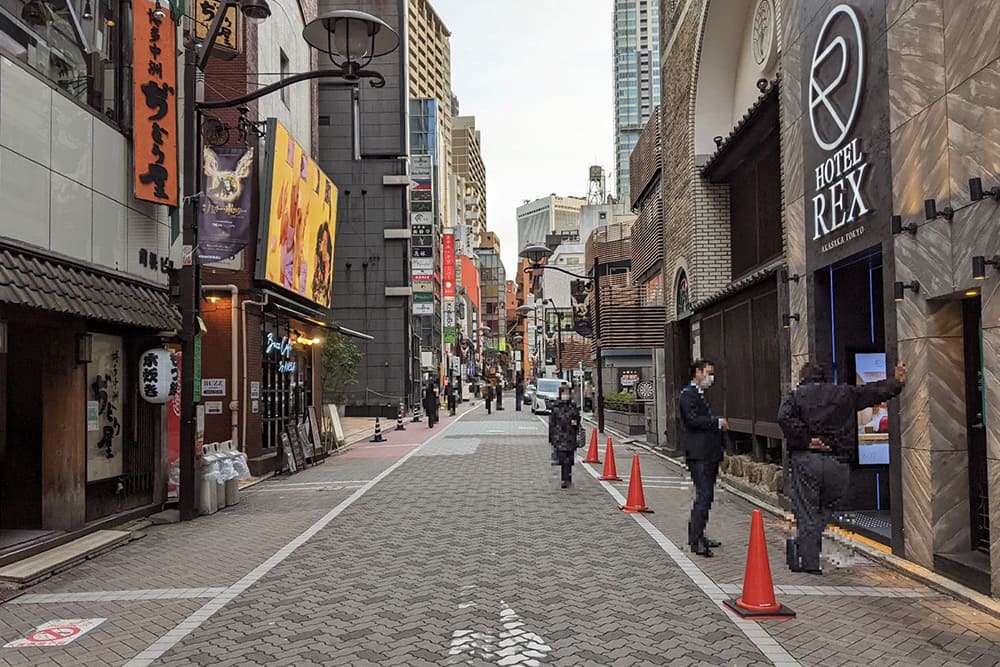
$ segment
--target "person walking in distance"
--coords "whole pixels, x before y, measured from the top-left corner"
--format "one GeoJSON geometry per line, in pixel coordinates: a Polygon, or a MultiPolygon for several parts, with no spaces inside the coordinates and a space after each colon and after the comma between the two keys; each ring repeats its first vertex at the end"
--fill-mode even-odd
{"type": "Polygon", "coordinates": [[[455,390],[455,386],[453,380],[447,384],[445,391],[447,405],[450,415],[453,416],[456,414],[457,400],[457,395],[455,390]]]}
{"type": "Polygon", "coordinates": [[[435,424],[439,419],[439,397],[435,385],[433,381],[428,381],[425,390],[423,400],[423,405],[427,418],[429,428],[433,428],[435,424]]]}
{"type": "Polygon", "coordinates": [[[494,389],[492,381],[487,381],[484,393],[487,414],[491,414],[492,410],[492,402],[494,398],[494,389]]]}
{"type": "Polygon", "coordinates": [[[857,443],[858,412],[887,401],[901,393],[906,381],[906,365],[900,362],[895,368],[893,378],[859,386],[834,384],[827,381],[823,367],[815,363],[807,363],[800,372],[800,385],[785,397],[779,409],[778,422],[788,443],[790,470],[790,485],[798,534],[787,542],[787,560],[790,571],[822,575],[820,564],[822,533],[839,501],[847,494],[850,484],[850,462],[854,459],[857,443]]]}
{"type": "Polygon", "coordinates": [[[560,389],[558,401],[554,404],[550,412],[549,429],[549,442],[558,457],[558,462],[561,467],[561,488],[567,488],[572,485],[572,468],[574,461],[575,451],[580,445],[580,415],[579,408],[571,402],[569,385],[563,384],[560,389]]]}
{"type": "Polygon", "coordinates": [[[524,399],[524,385],[523,378],[519,373],[516,378],[515,389],[515,411],[521,411],[522,403],[524,399]]]}
{"type": "Polygon", "coordinates": [[[498,378],[495,384],[496,408],[499,412],[504,409],[502,405],[503,381],[502,379],[498,378]]]}
{"type": "Polygon", "coordinates": [[[687,463],[696,492],[688,525],[688,542],[692,552],[704,557],[711,557],[715,554],[710,550],[722,545],[718,542],[707,538],[704,533],[714,498],[714,489],[719,467],[723,457],[723,431],[729,428],[727,421],[714,415],[703,393],[714,383],[714,365],[710,360],[698,359],[690,366],[690,384],[682,390],[679,400],[679,410],[687,463]]]}

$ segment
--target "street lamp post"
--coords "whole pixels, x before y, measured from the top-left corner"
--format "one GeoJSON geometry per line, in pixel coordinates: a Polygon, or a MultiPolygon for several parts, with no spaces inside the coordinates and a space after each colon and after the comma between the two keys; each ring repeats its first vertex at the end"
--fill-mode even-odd
{"type": "MultiPolygon", "coordinates": [[[[556,314],[556,332],[557,336],[556,347],[556,359],[557,371],[561,379],[563,374],[562,355],[562,346],[561,333],[562,317],[559,309],[553,299],[543,299],[542,304],[551,306],[556,314]]],[[[547,327],[547,315],[545,319],[547,327]]]]}
{"type": "Polygon", "coordinates": [[[533,306],[525,304],[517,308],[517,313],[523,316],[532,315],[534,328],[534,338],[532,348],[532,375],[537,377],[536,367],[538,358],[539,339],[537,311],[537,304],[533,306]]]}
{"type": "MultiPolygon", "coordinates": [[[[204,102],[204,72],[224,19],[230,8],[237,7],[250,20],[259,21],[268,18],[271,12],[266,0],[221,0],[204,42],[190,42],[185,49],[183,89],[186,103],[194,107],[184,113],[184,185],[182,238],[183,248],[182,266],[177,275],[182,315],[182,402],[179,473],[179,511],[181,521],[195,518],[195,478],[196,410],[194,399],[195,351],[200,305],[200,267],[196,256],[198,239],[197,214],[200,201],[199,180],[202,169],[200,143],[201,114],[204,110],[240,106],[302,81],[323,78],[341,78],[347,87],[356,87],[362,79],[368,79],[373,87],[385,86],[385,78],[378,72],[364,69],[374,58],[394,51],[399,46],[399,36],[386,22],[363,12],[342,10],[327,13],[311,21],[303,30],[303,38],[309,45],[326,54],[338,69],[320,70],[293,75],[237,98],[210,102],[204,102]]],[[[359,160],[360,148],[356,140],[355,158],[359,160]]]]}
{"type": "Polygon", "coordinates": [[[544,265],[540,263],[552,255],[552,251],[545,245],[529,245],[522,250],[519,256],[528,260],[531,266],[525,268],[525,272],[529,273],[539,270],[554,270],[585,281],[591,286],[594,291],[595,314],[596,324],[594,333],[595,349],[597,405],[598,430],[604,431],[603,361],[601,343],[600,294],[600,279],[598,258],[595,257],[593,267],[593,278],[588,278],[571,272],[556,266],[544,265]]]}

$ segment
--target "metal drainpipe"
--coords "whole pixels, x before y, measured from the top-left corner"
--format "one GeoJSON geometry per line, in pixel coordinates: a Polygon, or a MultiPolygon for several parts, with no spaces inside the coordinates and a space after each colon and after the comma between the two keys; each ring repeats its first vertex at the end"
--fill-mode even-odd
{"type": "MultiPolygon", "coordinates": [[[[242,432],[246,434],[246,430],[247,412],[246,408],[248,397],[248,384],[247,361],[248,357],[247,340],[247,329],[246,325],[247,317],[247,306],[252,305],[260,307],[262,309],[269,304],[269,294],[265,293],[263,301],[244,300],[241,305],[242,313],[242,336],[243,358],[243,383],[242,392],[243,400],[242,421],[242,432]]],[[[240,450],[246,453],[245,447],[241,446],[240,450]]]]}
{"type": "Polygon", "coordinates": [[[202,295],[209,292],[226,291],[230,292],[231,306],[231,390],[233,398],[228,406],[231,412],[231,440],[243,451],[239,437],[239,415],[241,403],[237,397],[238,377],[238,361],[239,343],[238,332],[239,288],[232,284],[224,284],[220,285],[202,285],[202,295]]]}

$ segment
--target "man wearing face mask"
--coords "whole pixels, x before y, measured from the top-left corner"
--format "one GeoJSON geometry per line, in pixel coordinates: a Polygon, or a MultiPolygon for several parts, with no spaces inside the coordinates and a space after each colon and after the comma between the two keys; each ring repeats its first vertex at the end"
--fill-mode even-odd
{"type": "Polygon", "coordinates": [[[580,415],[579,408],[572,403],[569,384],[563,383],[559,391],[559,400],[552,406],[549,424],[549,442],[556,454],[558,462],[561,467],[562,488],[568,488],[572,483],[571,477],[575,454],[575,450],[580,447],[580,415]]]}
{"type": "Polygon", "coordinates": [[[723,445],[722,432],[728,428],[727,420],[714,416],[703,392],[713,385],[714,379],[714,365],[710,360],[699,359],[690,366],[690,384],[682,390],[679,401],[679,410],[687,463],[696,492],[688,527],[688,541],[692,552],[705,557],[713,557],[711,548],[722,546],[717,542],[706,538],[704,534],[714,496],[714,489],[719,467],[723,457],[723,445]]]}

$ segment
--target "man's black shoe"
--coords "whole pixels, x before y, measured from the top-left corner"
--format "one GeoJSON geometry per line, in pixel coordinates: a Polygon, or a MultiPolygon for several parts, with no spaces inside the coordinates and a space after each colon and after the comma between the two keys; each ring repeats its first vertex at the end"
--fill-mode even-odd
{"type": "Polygon", "coordinates": [[[708,546],[704,542],[699,545],[690,545],[692,553],[699,555],[703,557],[710,558],[714,556],[714,554],[708,546]]]}
{"type": "Polygon", "coordinates": [[[712,548],[718,548],[722,546],[721,542],[707,538],[705,538],[704,543],[707,547],[712,548]]]}
{"type": "Polygon", "coordinates": [[[566,488],[569,486],[568,482],[564,481],[561,484],[561,488],[566,488]]]}
{"type": "Polygon", "coordinates": [[[794,567],[789,570],[797,573],[805,573],[815,575],[822,575],[823,573],[821,569],[809,569],[801,567],[794,567]]]}

